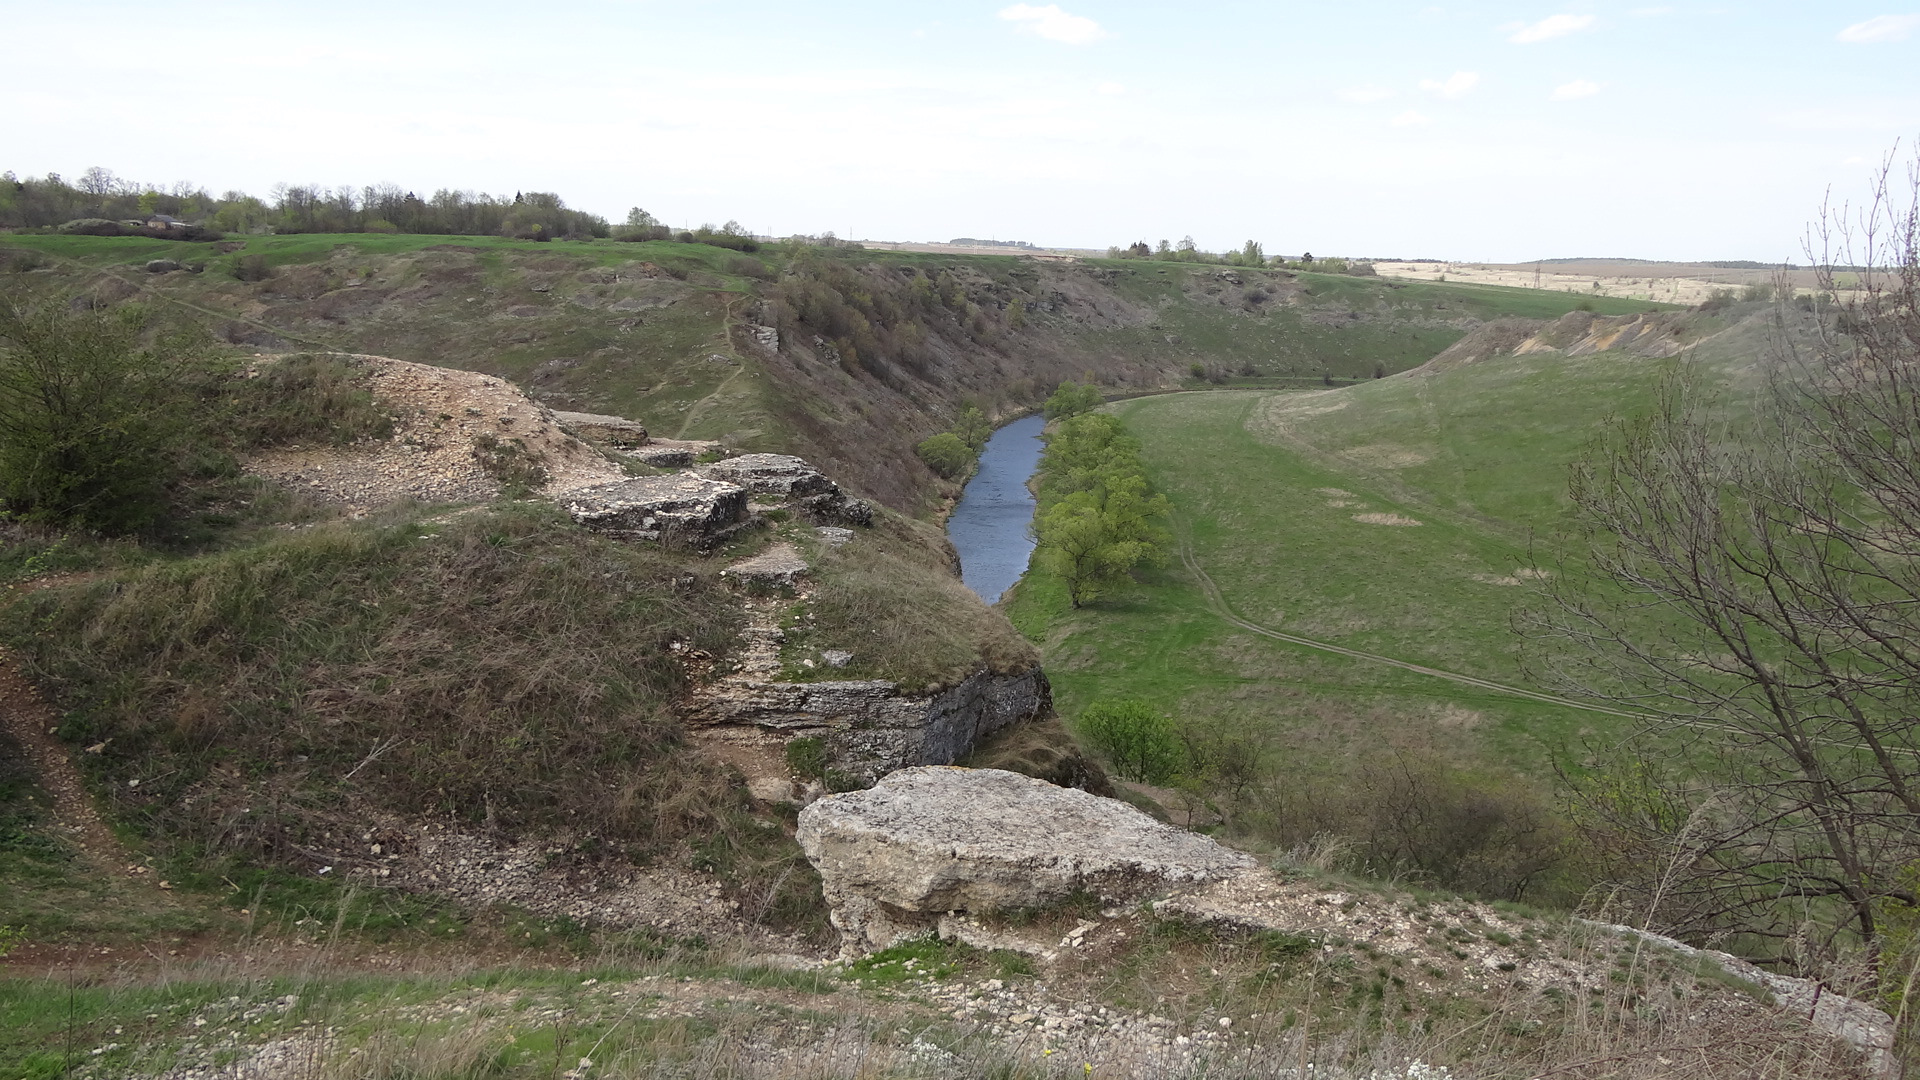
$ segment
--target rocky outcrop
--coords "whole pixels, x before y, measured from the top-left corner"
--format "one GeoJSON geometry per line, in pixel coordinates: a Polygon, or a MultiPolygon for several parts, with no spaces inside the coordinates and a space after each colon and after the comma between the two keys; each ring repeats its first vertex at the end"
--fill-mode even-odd
{"type": "Polygon", "coordinates": [[[632,539],[683,543],[696,548],[708,548],[734,534],[748,522],[747,491],[738,485],[691,475],[680,474],[636,478],[570,491],[561,502],[573,519],[587,527],[632,539]]]}
{"type": "Polygon", "coordinates": [[[809,805],[799,816],[798,842],[822,877],[824,893],[847,952],[864,952],[934,928],[949,913],[985,914],[1046,907],[1084,889],[1113,900],[1137,899],[1180,884],[1203,882],[1252,870],[1254,861],[1205,837],[1166,825],[1120,802],[1008,772],[931,767],[895,771],[869,790],[832,796],[809,805]]]}
{"type": "Polygon", "coordinates": [[[949,690],[930,696],[907,695],[893,682],[882,680],[790,682],[743,679],[721,680],[694,693],[679,711],[689,728],[752,727],[793,737],[820,737],[835,768],[848,782],[869,783],[893,771],[914,766],[949,764],[966,756],[985,736],[1016,723],[1042,717],[1052,712],[1050,686],[1043,671],[1037,668],[1017,674],[977,673],[949,690]]]}
{"type": "Polygon", "coordinates": [[[789,504],[818,523],[867,526],[872,524],[872,506],[863,500],[846,496],[836,483],[799,457],[777,454],[755,453],[742,455],[700,467],[694,471],[707,478],[736,484],[757,495],[769,496],[789,504]]]}
{"type": "Polygon", "coordinates": [[[647,429],[639,422],[617,416],[556,410],[553,414],[555,420],[568,430],[585,440],[617,448],[636,448],[646,446],[650,440],[647,429]]]}

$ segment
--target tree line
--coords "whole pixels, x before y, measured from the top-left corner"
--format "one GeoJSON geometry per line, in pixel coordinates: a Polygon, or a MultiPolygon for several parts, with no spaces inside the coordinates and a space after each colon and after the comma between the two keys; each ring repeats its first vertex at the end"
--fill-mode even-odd
{"type": "Polygon", "coordinates": [[[1175,244],[1163,238],[1151,247],[1143,239],[1126,246],[1110,246],[1107,251],[1108,258],[1208,264],[1280,269],[1360,276],[1373,276],[1375,272],[1372,262],[1338,257],[1315,257],[1310,251],[1296,258],[1284,256],[1267,256],[1261,243],[1250,238],[1239,250],[1217,253],[1200,250],[1190,235],[1175,244]]]}
{"type": "Polygon", "coordinates": [[[614,232],[604,217],[568,207],[559,195],[548,192],[517,192],[511,196],[442,188],[424,196],[389,183],[362,187],[277,184],[267,200],[233,189],[216,196],[200,186],[185,181],[164,187],[134,183],[96,166],[71,183],[57,174],[22,179],[10,171],[0,174],[0,229],[56,228],[71,223],[144,221],[159,215],[223,232],[336,233],[399,233],[441,235],[496,235],[535,239],[608,237],[614,232]]]}

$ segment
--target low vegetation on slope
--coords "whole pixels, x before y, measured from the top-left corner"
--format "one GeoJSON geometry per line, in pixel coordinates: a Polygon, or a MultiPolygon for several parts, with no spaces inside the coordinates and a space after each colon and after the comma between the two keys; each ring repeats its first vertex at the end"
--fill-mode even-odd
{"type": "MultiPolygon", "coordinates": [[[[0,475],[44,476],[51,460],[76,479],[64,500],[11,497],[3,564],[13,580],[34,582],[0,614],[13,660],[44,689],[60,718],[56,735],[104,795],[107,809],[171,875],[247,903],[240,884],[268,872],[300,894],[341,866],[365,864],[371,832],[428,823],[504,843],[545,841],[550,861],[617,876],[649,864],[713,874],[735,899],[753,894],[741,916],[815,933],[823,927],[817,885],[773,810],[753,804],[740,774],[688,740],[672,709],[708,660],[736,653],[744,597],[719,572],[731,560],[764,549],[775,529],[751,527],[711,554],[616,539],[581,526],[552,505],[510,501],[453,507],[368,495],[366,517],[300,483],[295,491],[243,471],[297,442],[305,455],[363,461],[375,443],[398,445],[396,414],[418,412],[404,380],[380,382],[367,359],[307,353],[251,362],[177,325],[151,325],[138,307],[72,310],[45,295],[6,308],[14,322],[0,326],[0,402],[38,426],[0,430],[0,475]],[[94,488],[113,478],[130,418],[154,418],[139,520],[99,519],[94,488]],[[84,368],[98,393],[82,401],[106,427],[63,425],[23,380],[53,381],[84,368]],[[66,440],[48,450],[40,432],[66,440]]],[[[985,670],[1028,669],[1035,651],[950,574],[950,550],[936,528],[887,512],[838,549],[781,510],[764,521],[812,548],[818,574],[809,633],[854,659],[833,674],[902,681],[915,693],[985,670]]],[[[25,925],[38,939],[62,932],[52,894],[35,886],[0,898],[0,925],[25,925]]],[[[21,879],[66,880],[59,843],[23,854],[21,879]]],[[[3,814],[39,840],[52,836],[9,777],[3,814]]],[[[513,391],[495,387],[494,405],[511,412],[513,391]]]]}
{"type": "Polygon", "coordinates": [[[785,652],[797,659],[823,647],[852,653],[845,667],[805,669],[789,664],[784,674],[804,678],[886,678],[915,693],[951,687],[970,675],[983,670],[1004,674],[1029,670],[1039,662],[1038,652],[999,613],[984,606],[949,567],[951,549],[936,527],[904,519],[881,519],[873,531],[861,534],[859,545],[823,546],[813,558],[813,584],[804,622],[789,622],[785,652]]]}
{"type": "Polygon", "coordinates": [[[798,452],[865,494],[907,511],[933,506],[942,481],[910,456],[915,445],[954,425],[969,402],[991,418],[1035,407],[1063,380],[1088,378],[1111,391],[1165,389],[1187,381],[1364,379],[1416,366],[1488,318],[1559,315],[1584,304],[1610,314],[1647,307],[1603,299],[1448,284],[1413,284],[1301,272],[1128,260],[1049,265],[1010,256],[947,256],[780,243],[749,253],[707,242],[584,240],[553,244],[497,237],[310,233],[197,241],[21,233],[0,241],[0,269],[111,305],[135,300],[195,313],[226,341],[250,350],[333,350],[462,367],[511,379],[552,407],[633,417],[659,436],[719,439],[743,449],[798,452]]]}
{"type": "Polygon", "coordinates": [[[669,643],[726,652],[738,617],[724,590],[681,558],[593,536],[548,512],[518,509],[464,514],[441,524],[403,513],[377,523],[331,523],[244,548],[36,594],[13,611],[13,647],[70,711],[60,733],[68,743],[101,747],[90,759],[124,817],[155,833],[249,856],[287,860],[304,845],[316,819],[368,809],[490,822],[513,832],[537,826],[644,848],[712,829],[713,808],[691,804],[693,821],[663,818],[660,808],[688,800],[674,793],[715,785],[709,767],[682,749],[665,705],[684,680],[669,643]]]}

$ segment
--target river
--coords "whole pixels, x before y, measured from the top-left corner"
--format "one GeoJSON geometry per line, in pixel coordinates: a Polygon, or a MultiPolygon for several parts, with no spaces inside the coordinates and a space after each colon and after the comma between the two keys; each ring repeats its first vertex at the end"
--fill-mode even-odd
{"type": "Polygon", "coordinates": [[[1016,420],[996,430],[984,447],[976,474],[968,481],[960,501],[947,522],[947,533],[961,561],[963,582],[989,604],[996,602],[1025,573],[1034,544],[1028,530],[1036,508],[1027,484],[1037,467],[1043,446],[1040,437],[1046,421],[1035,415],[1016,420]]]}

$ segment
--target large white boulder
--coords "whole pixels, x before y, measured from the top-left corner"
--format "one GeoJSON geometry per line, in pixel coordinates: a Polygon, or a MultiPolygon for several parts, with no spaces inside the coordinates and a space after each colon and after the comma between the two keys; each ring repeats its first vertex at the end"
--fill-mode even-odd
{"type": "Polygon", "coordinates": [[[1082,889],[1112,900],[1135,899],[1178,885],[1201,883],[1252,870],[1255,860],[1200,835],[1167,825],[1123,803],[1006,771],[927,766],[893,771],[871,789],[826,797],[806,807],[799,816],[798,841],[818,872],[846,953],[861,953],[934,928],[943,914],[961,912],[975,915],[1044,907],[1082,889]]]}

